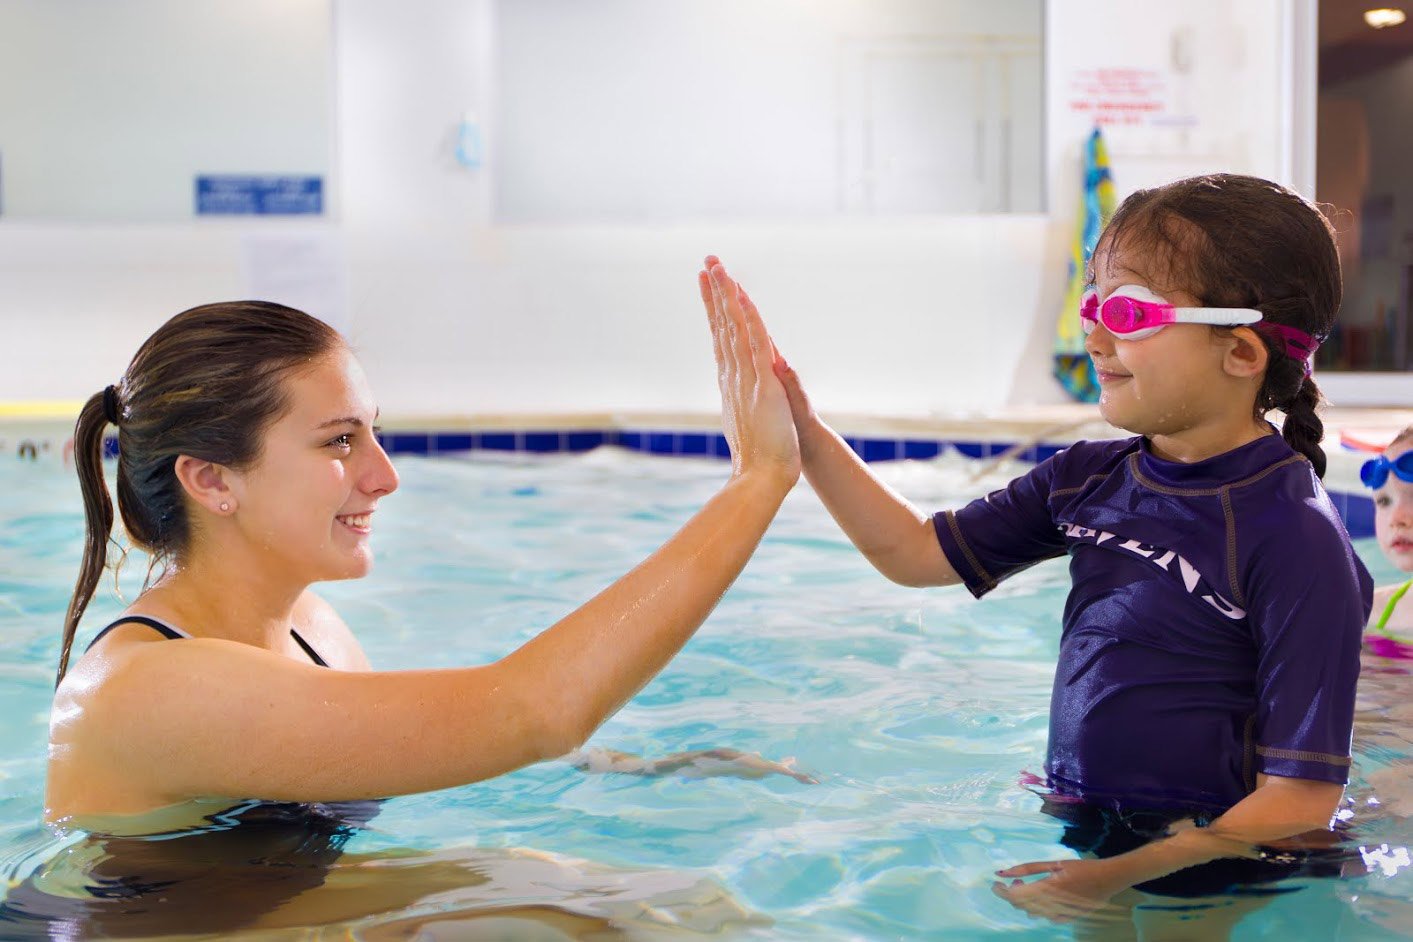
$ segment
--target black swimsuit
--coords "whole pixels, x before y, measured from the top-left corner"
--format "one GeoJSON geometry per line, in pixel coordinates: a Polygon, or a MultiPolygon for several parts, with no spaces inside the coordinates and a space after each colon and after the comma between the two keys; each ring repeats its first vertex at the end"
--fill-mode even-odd
{"type": "MultiPolygon", "coordinates": [[[[301,893],[319,886],[341,856],[347,841],[379,813],[381,801],[359,800],[321,803],[249,800],[206,816],[203,825],[169,834],[129,837],[92,834],[79,844],[66,846],[28,878],[11,887],[0,902],[0,939],[105,938],[142,937],[174,932],[221,934],[237,930],[301,893]],[[81,879],[88,896],[51,895],[42,888],[40,872],[56,868],[62,872],[72,867],[64,858],[86,860],[81,879]]],[[[148,616],[124,616],[103,629],[89,647],[114,628],[127,623],[144,624],[171,640],[191,638],[184,632],[148,616]]],[[[317,666],[329,666],[293,628],[291,634],[317,666]]]]}
{"type": "MultiPolygon", "coordinates": [[[[136,623],[152,628],[171,640],[192,638],[191,636],[151,616],[132,615],[121,617],[114,621],[101,630],[90,643],[87,650],[89,650],[107,634],[119,626],[130,623],[136,623]]],[[[328,667],[327,663],[299,634],[295,629],[290,628],[291,635],[317,666],[328,667]]]]}

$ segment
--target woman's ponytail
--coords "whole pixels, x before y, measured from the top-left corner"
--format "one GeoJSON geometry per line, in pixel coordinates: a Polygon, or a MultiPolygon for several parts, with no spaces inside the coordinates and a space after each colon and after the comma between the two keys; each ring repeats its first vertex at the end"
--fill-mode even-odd
{"type": "Polygon", "coordinates": [[[106,426],[117,417],[117,392],[113,386],[88,399],[81,411],[75,427],[74,442],[74,458],[85,508],[86,530],[83,558],[77,582],[65,618],[61,652],[56,683],[61,682],[66,672],[77,627],[106,565],[107,551],[114,520],[114,510],[104,478],[103,462],[106,426]]]}
{"type": "Polygon", "coordinates": [[[1324,426],[1316,410],[1322,399],[1321,394],[1313,378],[1306,376],[1292,400],[1282,405],[1285,417],[1282,427],[1282,435],[1291,448],[1307,457],[1319,477],[1323,478],[1326,470],[1327,456],[1321,445],[1324,435],[1324,426]]]}

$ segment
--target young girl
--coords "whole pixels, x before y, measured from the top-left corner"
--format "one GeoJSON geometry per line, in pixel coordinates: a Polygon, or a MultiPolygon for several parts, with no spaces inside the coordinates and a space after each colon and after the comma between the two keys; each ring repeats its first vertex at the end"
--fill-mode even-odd
{"type": "MultiPolygon", "coordinates": [[[[371,536],[380,504],[398,487],[398,477],[374,434],[378,411],[361,367],[339,335],[320,321],[276,304],[245,302],[202,306],[173,317],[141,346],[121,381],[90,398],[79,417],[74,442],[88,525],[82,569],[66,618],[51,722],[44,818],[108,834],[188,831],[169,841],[105,840],[66,849],[63,857],[93,859],[80,884],[37,877],[11,892],[0,910],[0,935],[10,938],[15,925],[60,918],[67,933],[220,932],[252,926],[277,904],[282,912],[264,928],[328,919],[333,905],[344,919],[406,905],[419,889],[442,892],[487,881],[475,867],[434,866],[435,879],[418,884],[409,872],[299,910],[288,905],[301,891],[322,885],[352,831],[377,813],[376,799],[474,782],[572,751],[658,672],[692,635],[742,569],[799,473],[798,445],[784,391],[773,377],[764,328],[735,305],[714,304],[710,316],[733,473],[717,495],[656,553],[576,611],[494,664],[459,669],[375,671],[340,616],[308,588],[317,581],[362,577],[372,566],[371,536]],[[165,563],[165,572],[70,665],[75,632],[106,563],[114,517],[101,461],[107,427],[117,426],[117,505],[129,538],[165,563]]],[[[714,754],[716,766],[739,756],[714,754]]]]}
{"type": "MultiPolygon", "coordinates": [[[[1413,426],[1408,426],[1397,435],[1380,456],[1366,462],[1360,472],[1365,485],[1374,490],[1376,538],[1386,557],[1405,573],[1413,573],[1413,426]]],[[[1374,594],[1373,614],[1365,642],[1371,654],[1405,661],[1413,657],[1413,605],[1413,598],[1408,598],[1408,590],[1413,584],[1411,580],[1377,589],[1374,594]]]]}
{"type": "Polygon", "coordinates": [[[777,356],[776,369],[790,397],[807,478],[849,538],[886,577],[911,587],[962,583],[979,598],[1009,576],[1041,560],[1069,554],[1073,587],[1065,607],[1046,764],[1053,808],[1069,820],[1065,843],[1095,858],[1025,864],[1002,871],[996,892],[1030,912],[1072,916],[1133,887],[1168,895],[1201,895],[1289,874],[1300,865],[1257,847],[1328,826],[1347,778],[1360,637],[1370,606],[1371,582],[1319,480],[1326,466],[1309,359],[1330,328],[1340,301],[1340,272],[1331,230],[1315,207],[1279,185],[1249,177],[1213,174],[1138,193],[1126,200],[1097,244],[1084,311],[1087,346],[1102,387],[1100,410],[1107,422],[1136,433],[1126,440],[1077,443],[1001,489],[954,512],[923,515],[880,482],[811,408],[797,375],[777,356]],[[1264,418],[1272,408],[1286,413],[1280,434],[1264,418]],[[1165,836],[1180,818],[1199,824],[1165,836]]]}

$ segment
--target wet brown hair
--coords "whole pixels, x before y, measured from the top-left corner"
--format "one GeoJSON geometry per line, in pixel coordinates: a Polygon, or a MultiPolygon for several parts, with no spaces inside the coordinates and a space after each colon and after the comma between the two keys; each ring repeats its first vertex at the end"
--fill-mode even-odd
{"type": "MultiPolygon", "coordinates": [[[[1166,281],[1168,290],[1181,289],[1199,298],[1203,306],[1255,308],[1263,313],[1263,322],[1295,327],[1322,342],[1329,336],[1342,298],[1342,277],[1332,226],[1316,207],[1295,192],[1265,179],[1233,174],[1209,174],[1134,193],[1123,201],[1095,248],[1139,253],[1164,269],[1144,274],[1166,281]]],[[[1264,333],[1258,330],[1271,355],[1255,404],[1257,418],[1278,407],[1286,414],[1281,433],[1291,447],[1305,455],[1322,478],[1327,458],[1320,446],[1324,426],[1315,409],[1323,399],[1313,379],[1306,375],[1306,361],[1290,357],[1264,333]]]]}
{"type": "Polygon", "coordinates": [[[66,672],[76,630],[106,564],[114,517],[102,463],[106,427],[110,423],[117,425],[118,453],[116,488],[119,512],[131,541],[159,560],[177,559],[189,546],[191,529],[184,492],[174,470],[177,457],[183,454],[241,470],[258,461],[266,428],[288,410],[286,377],[345,345],[341,336],[324,322],[289,307],[257,300],[204,305],[182,312],[165,323],[140,347],[120,382],[90,397],[80,412],[74,434],[74,454],[86,512],[86,539],[79,577],[65,617],[58,682],[66,672]]]}

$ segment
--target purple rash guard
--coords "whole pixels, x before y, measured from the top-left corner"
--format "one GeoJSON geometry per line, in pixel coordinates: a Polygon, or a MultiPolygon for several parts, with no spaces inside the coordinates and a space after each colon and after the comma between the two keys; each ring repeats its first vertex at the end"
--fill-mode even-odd
{"type": "Polygon", "coordinates": [[[1185,465],[1156,458],[1144,438],[1077,443],[1001,489],[960,509],[934,515],[935,528],[946,558],[977,598],[1010,575],[1044,559],[1069,554],[1073,587],[1067,599],[1051,708],[1046,769],[1055,791],[1109,806],[1225,810],[1254,790],[1256,773],[1343,783],[1347,782],[1361,634],[1372,604],[1372,581],[1309,462],[1275,433],[1203,462],[1185,465]]]}

